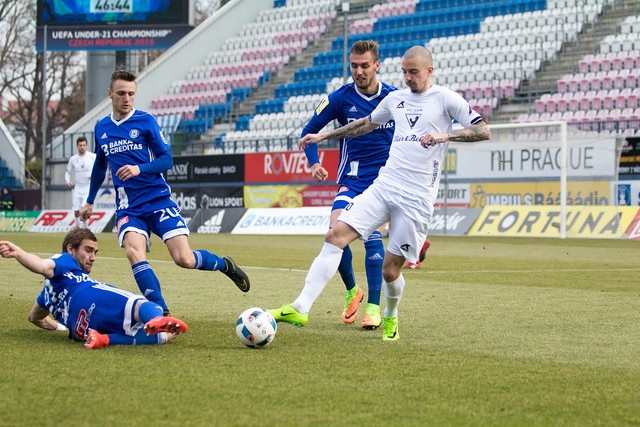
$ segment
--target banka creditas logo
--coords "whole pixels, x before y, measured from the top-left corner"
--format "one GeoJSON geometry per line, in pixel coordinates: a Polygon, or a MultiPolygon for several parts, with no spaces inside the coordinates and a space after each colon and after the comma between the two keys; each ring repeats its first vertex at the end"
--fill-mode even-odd
{"type": "Polygon", "coordinates": [[[131,129],[129,133],[129,137],[133,139],[137,138],[139,136],[140,132],[138,129],[131,129]]]}

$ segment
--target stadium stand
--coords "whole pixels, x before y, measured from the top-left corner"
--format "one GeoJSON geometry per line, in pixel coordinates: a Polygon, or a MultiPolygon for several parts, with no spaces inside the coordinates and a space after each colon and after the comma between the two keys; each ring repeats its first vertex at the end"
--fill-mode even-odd
{"type": "Polygon", "coordinates": [[[343,84],[343,24],[347,16],[347,46],[359,39],[374,39],[381,43],[380,79],[399,88],[404,86],[400,66],[401,55],[410,45],[423,44],[434,52],[434,81],[459,92],[489,121],[537,121],[547,119],[564,119],[573,124],[593,119],[602,130],[633,132],[638,106],[638,74],[637,9],[632,0],[409,0],[393,1],[353,0],[350,15],[341,13],[339,0],[281,0],[259,13],[253,22],[242,25],[238,34],[225,40],[222,46],[202,55],[202,61],[172,83],[166,93],[156,93],[150,110],[160,118],[170,115],[181,119],[174,132],[182,134],[187,144],[201,144],[200,153],[229,153],[294,148],[301,128],[321,98],[343,84]]]}

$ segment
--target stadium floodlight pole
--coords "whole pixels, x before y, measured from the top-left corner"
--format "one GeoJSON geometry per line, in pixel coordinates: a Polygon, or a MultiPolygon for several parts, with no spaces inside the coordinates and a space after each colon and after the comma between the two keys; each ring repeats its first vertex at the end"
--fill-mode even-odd
{"type": "Polygon", "coordinates": [[[343,33],[343,84],[346,84],[348,79],[348,51],[347,53],[348,45],[348,18],[350,7],[350,3],[347,1],[342,2],[343,21],[344,25],[343,33]]]}
{"type": "Polygon", "coordinates": [[[46,210],[46,139],[47,117],[47,103],[46,74],[47,52],[47,24],[44,28],[43,54],[42,63],[42,110],[43,114],[42,125],[42,155],[41,184],[41,209],[46,210]]]}

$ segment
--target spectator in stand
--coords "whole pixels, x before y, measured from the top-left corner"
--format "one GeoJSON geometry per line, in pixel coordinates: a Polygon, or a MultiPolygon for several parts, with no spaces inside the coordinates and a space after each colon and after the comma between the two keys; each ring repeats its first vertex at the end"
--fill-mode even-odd
{"type": "Polygon", "coordinates": [[[13,196],[8,187],[4,187],[2,190],[2,194],[0,196],[0,210],[3,211],[13,211],[14,209],[14,201],[13,196]]]}

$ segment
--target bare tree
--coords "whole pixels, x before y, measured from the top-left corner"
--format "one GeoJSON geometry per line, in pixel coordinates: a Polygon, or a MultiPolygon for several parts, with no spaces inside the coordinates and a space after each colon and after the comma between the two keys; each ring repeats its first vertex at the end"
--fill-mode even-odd
{"type": "Polygon", "coordinates": [[[42,156],[42,143],[43,105],[47,105],[47,127],[44,140],[48,142],[56,135],[78,118],[78,114],[68,115],[73,102],[78,103],[77,95],[85,93],[82,84],[83,71],[82,54],[78,52],[58,51],[47,53],[46,79],[47,97],[43,101],[43,52],[37,53],[35,49],[35,38],[36,6],[35,1],[0,0],[0,11],[3,27],[7,21],[10,25],[6,40],[0,40],[3,44],[0,50],[6,61],[2,63],[2,94],[7,94],[16,102],[9,107],[9,120],[25,140],[25,157],[29,162],[42,156]]]}

